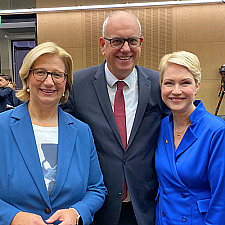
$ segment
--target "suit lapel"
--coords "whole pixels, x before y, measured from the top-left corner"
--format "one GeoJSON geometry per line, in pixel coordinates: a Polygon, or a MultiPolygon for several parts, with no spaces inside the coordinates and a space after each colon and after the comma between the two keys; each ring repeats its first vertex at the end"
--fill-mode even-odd
{"type": "Polygon", "coordinates": [[[165,148],[166,153],[170,167],[170,169],[172,173],[176,179],[181,185],[185,186],[185,185],[180,178],[177,172],[175,158],[174,137],[173,139],[173,129],[172,122],[170,122],[165,129],[163,135],[163,140],[165,148]]]}
{"type": "Polygon", "coordinates": [[[189,148],[197,139],[196,135],[193,132],[190,128],[190,126],[189,126],[185,134],[178,147],[176,151],[176,158],[177,158],[189,148]]]}
{"type": "Polygon", "coordinates": [[[30,174],[42,197],[48,206],[50,206],[50,203],[47,190],[45,184],[41,167],[37,148],[32,125],[28,110],[27,104],[25,104],[20,107],[15,109],[13,113],[12,112],[12,117],[13,117],[19,120],[18,122],[14,123],[10,126],[16,142],[18,146],[19,150],[24,161],[30,174]]]}
{"type": "Polygon", "coordinates": [[[74,149],[75,149],[75,145],[77,134],[77,128],[73,126],[73,122],[59,107],[59,120],[58,151],[58,155],[57,170],[55,186],[53,191],[50,197],[51,202],[57,197],[64,185],[70,166],[74,149]]]}
{"type": "Polygon", "coordinates": [[[102,64],[101,64],[97,72],[96,71],[95,79],[93,82],[94,88],[99,101],[100,105],[105,116],[110,126],[114,133],[122,148],[123,148],[123,144],[121,139],[120,136],[115,119],[112,108],[108,93],[106,82],[105,74],[104,69],[105,62],[102,64]]]}
{"type": "Polygon", "coordinates": [[[134,122],[131,133],[128,143],[127,149],[128,149],[132,142],[139,128],[139,127],[144,115],[146,107],[148,103],[149,98],[151,89],[151,81],[147,78],[149,77],[145,76],[136,66],[137,70],[138,76],[138,104],[136,113],[135,117],[134,122]]]}
{"type": "Polygon", "coordinates": [[[195,135],[189,127],[175,153],[174,143],[173,130],[173,124],[172,119],[171,121],[165,129],[164,131],[163,138],[165,148],[166,152],[170,167],[171,170],[178,182],[184,186],[186,186],[180,178],[177,172],[176,161],[179,156],[186,151],[188,151],[188,149],[197,139],[196,135],[195,135]]]}

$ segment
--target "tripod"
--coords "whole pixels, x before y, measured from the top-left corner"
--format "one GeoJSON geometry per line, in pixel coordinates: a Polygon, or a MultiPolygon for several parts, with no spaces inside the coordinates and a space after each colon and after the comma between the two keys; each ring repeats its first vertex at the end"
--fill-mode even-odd
{"type": "Polygon", "coordinates": [[[222,75],[220,87],[220,90],[218,96],[219,97],[220,97],[217,107],[215,110],[215,114],[216,116],[219,110],[219,108],[223,98],[225,90],[224,86],[225,78],[225,73],[224,73],[220,75],[222,75]]]}

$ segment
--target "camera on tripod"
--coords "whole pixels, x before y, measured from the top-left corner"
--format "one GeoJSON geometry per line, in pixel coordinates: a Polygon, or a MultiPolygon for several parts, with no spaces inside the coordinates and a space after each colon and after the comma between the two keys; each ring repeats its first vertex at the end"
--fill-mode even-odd
{"type": "Polygon", "coordinates": [[[222,77],[222,82],[225,82],[225,64],[223,65],[219,68],[219,71],[222,77]]]}
{"type": "Polygon", "coordinates": [[[221,73],[221,83],[219,87],[220,90],[219,91],[218,97],[220,97],[220,99],[218,103],[217,107],[215,111],[215,115],[217,115],[218,111],[224,95],[225,91],[225,64],[223,65],[219,68],[220,75],[221,73]]]}

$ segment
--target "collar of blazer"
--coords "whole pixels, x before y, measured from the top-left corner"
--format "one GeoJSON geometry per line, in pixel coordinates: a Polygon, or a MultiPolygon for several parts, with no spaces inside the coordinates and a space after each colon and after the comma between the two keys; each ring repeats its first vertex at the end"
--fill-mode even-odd
{"type": "Polygon", "coordinates": [[[59,107],[59,119],[58,158],[57,171],[56,182],[55,187],[51,196],[50,200],[49,199],[45,184],[43,177],[43,173],[41,167],[37,148],[32,125],[28,110],[28,104],[24,103],[13,110],[11,117],[13,120],[10,126],[12,132],[20,152],[28,169],[33,180],[40,192],[47,205],[50,207],[50,201],[54,200],[60,192],[66,180],[67,175],[75,144],[77,135],[77,131],[81,122],[64,112],[59,107]]]}

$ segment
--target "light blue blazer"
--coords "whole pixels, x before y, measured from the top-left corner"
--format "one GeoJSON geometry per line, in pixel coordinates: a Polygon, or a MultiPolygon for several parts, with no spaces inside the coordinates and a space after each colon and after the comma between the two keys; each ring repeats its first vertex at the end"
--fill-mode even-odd
{"type": "Polygon", "coordinates": [[[155,157],[155,164],[159,182],[159,187],[157,200],[156,221],[156,225],[177,225],[181,224],[190,225],[224,225],[225,205],[225,199],[224,195],[225,189],[225,124],[223,120],[207,112],[201,101],[195,101],[196,108],[193,113],[189,116],[191,123],[175,153],[173,133],[173,123],[172,114],[164,119],[162,121],[155,157]]]}
{"type": "MultiPolygon", "coordinates": [[[[57,173],[55,186],[51,196],[49,197],[44,180],[37,149],[31,121],[28,109],[28,104],[25,103],[12,110],[0,114],[0,225],[9,225],[17,212],[22,211],[38,214],[45,220],[49,218],[56,210],[73,207],[78,211],[83,220],[83,224],[90,224],[96,211],[102,206],[107,192],[103,182],[103,177],[100,168],[92,134],[89,127],[75,118],[59,109],[59,123],[58,152],[57,173]]],[[[58,221],[53,224],[58,224],[58,221]]]]}

